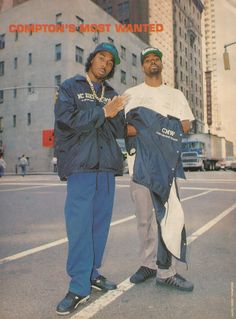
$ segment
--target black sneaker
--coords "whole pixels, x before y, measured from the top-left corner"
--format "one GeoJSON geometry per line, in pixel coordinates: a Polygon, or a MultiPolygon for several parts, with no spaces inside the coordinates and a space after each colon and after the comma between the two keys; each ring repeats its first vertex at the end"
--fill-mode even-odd
{"type": "Polygon", "coordinates": [[[193,283],[192,283],[184,278],[178,274],[175,274],[174,276],[163,279],[161,278],[157,278],[156,280],[156,284],[159,285],[167,286],[168,287],[173,288],[184,291],[192,291],[194,287],[193,283]]]}
{"type": "Polygon", "coordinates": [[[79,304],[85,303],[89,298],[91,296],[80,296],[75,294],[71,292],[68,292],[66,296],[64,298],[58,305],[56,309],[56,313],[60,315],[66,315],[71,313],[77,308],[79,304]]]}
{"type": "Polygon", "coordinates": [[[91,283],[92,287],[101,291],[105,291],[117,289],[117,285],[113,282],[109,281],[108,279],[101,275],[99,275],[96,279],[91,281],[91,283]]]}
{"type": "Polygon", "coordinates": [[[130,277],[130,282],[136,284],[143,282],[149,278],[157,276],[156,275],[157,270],[153,269],[143,266],[141,266],[136,272],[135,274],[130,277]]]}

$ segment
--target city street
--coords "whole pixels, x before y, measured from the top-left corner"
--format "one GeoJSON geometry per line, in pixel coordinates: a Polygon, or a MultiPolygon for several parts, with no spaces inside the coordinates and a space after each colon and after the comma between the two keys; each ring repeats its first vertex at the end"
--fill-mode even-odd
{"type": "MultiPolygon", "coordinates": [[[[179,182],[181,199],[184,209],[188,240],[188,265],[179,265],[179,273],[194,282],[194,292],[188,293],[156,286],[154,278],[138,285],[132,285],[128,278],[139,268],[138,241],[134,208],[129,191],[129,178],[127,174],[116,179],[116,195],[112,222],[101,273],[119,284],[118,289],[104,294],[92,289],[90,301],[67,318],[94,319],[196,319],[224,319],[236,317],[235,301],[236,285],[236,173],[231,171],[220,172],[187,172],[187,179],[179,182]]],[[[54,319],[59,317],[55,312],[56,304],[66,295],[69,279],[65,270],[67,244],[64,221],[64,202],[66,194],[66,183],[60,181],[56,175],[34,175],[22,177],[18,176],[5,176],[0,179],[0,251],[1,285],[0,296],[1,302],[0,319],[54,319]]]]}

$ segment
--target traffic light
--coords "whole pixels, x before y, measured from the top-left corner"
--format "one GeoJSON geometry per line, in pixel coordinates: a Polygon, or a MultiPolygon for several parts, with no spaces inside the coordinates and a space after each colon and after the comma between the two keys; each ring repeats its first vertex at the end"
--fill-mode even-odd
{"type": "Polygon", "coordinates": [[[227,51],[226,51],[223,53],[224,68],[226,70],[230,70],[229,54],[227,51]]]}

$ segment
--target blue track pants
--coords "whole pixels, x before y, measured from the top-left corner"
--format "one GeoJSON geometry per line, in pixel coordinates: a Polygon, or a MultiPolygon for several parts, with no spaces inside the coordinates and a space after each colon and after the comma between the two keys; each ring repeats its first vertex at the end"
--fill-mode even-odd
{"type": "Polygon", "coordinates": [[[65,206],[65,213],[66,227],[68,239],[68,248],[67,271],[71,279],[69,287],[69,291],[84,296],[89,295],[91,288],[91,281],[99,276],[98,269],[101,265],[104,251],[107,240],[111,220],[114,197],[115,181],[114,174],[109,172],[86,172],[82,173],[76,173],[68,177],[67,188],[67,196],[65,206]]]}

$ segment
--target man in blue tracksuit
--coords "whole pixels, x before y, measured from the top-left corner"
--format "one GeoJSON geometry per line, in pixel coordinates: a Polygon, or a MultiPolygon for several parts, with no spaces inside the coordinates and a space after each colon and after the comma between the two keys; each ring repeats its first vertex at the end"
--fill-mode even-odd
{"type": "Polygon", "coordinates": [[[121,63],[115,47],[109,43],[100,43],[88,58],[85,68],[86,72],[85,76],[78,75],[65,81],[60,88],[58,98],[55,105],[55,149],[58,160],[58,174],[62,180],[67,180],[67,194],[65,206],[65,216],[68,241],[68,250],[67,271],[71,279],[68,292],[65,297],[57,306],[57,313],[61,315],[69,314],[76,309],[79,304],[88,300],[91,286],[104,291],[115,289],[117,285],[98,273],[98,269],[101,265],[103,255],[108,235],[113,206],[115,182],[115,175],[121,175],[123,170],[123,157],[115,138],[123,137],[124,125],[124,117],[123,108],[127,99],[123,96],[118,96],[114,90],[105,80],[113,76],[115,69],[115,65],[121,63]]]}

